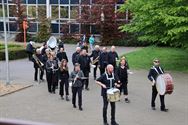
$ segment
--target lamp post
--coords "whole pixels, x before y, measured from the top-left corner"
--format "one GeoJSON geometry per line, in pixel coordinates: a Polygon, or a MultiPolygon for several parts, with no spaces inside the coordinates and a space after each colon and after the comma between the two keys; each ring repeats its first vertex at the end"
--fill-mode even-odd
{"type": "Polygon", "coordinates": [[[4,6],[4,0],[2,0],[2,5],[3,13],[3,17],[4,31],[4,37],[5,51],[6,66],[6,85],[10,84],[10,80],[9,67],[9,59],[8,52],[7,37],[7,32],[6,25],[5,10],[5,6],[4,8],[5,4],[4,6]]]}

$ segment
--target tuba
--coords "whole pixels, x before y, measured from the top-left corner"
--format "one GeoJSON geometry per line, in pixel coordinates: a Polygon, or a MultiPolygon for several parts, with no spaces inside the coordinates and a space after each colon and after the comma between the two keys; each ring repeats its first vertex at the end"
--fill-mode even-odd
{"type": "Polygon", "coordinates": [[[51,36],[47,42],[47,47],[52,51],[56,51],[57,45],[57,39],[53,36],[51,36]]]}

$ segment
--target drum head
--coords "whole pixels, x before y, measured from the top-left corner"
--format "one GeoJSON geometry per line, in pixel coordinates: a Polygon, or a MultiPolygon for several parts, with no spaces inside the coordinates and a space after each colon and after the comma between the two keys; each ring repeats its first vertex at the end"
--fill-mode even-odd
{"type": "Polygon", "coordinates": [[[107,92],[107,94],[114,94],[114,93],[113,89],[108,89],[107,92]]]}
{"type": "Polygon", "coordinates": [[[166,90],[165,78],[164,80],[163,75],[159,75],[156,80],[156,86],[157,90],[160,95],[164,95],[166,90]]]}

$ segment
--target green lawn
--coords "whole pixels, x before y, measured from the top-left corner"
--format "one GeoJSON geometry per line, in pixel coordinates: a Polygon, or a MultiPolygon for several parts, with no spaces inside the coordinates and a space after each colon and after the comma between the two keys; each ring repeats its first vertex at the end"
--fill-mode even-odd
{"type": "Polygon", "coordinates": [[[167,48],[151,47],[147,47],[140,50],[133,52],[129,53],[125,55],[123,55],[127,57],[131,69],[145,69],[149,70],[152,65],[152,60],[155,58],[159,58],[161,63],[161,66],[166,70],[175,71],[179,71],[188,72],[188,51],[182,50],[184,49],[172,48],[167,48]]]}

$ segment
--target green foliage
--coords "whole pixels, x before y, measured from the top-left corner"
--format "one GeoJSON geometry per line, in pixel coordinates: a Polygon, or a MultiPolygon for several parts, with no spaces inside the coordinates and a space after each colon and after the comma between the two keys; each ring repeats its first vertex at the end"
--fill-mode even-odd
{"type": "Polygon", "coordinates": [[[143,48],[143,49],[133,52],[126,54],[123,55],[127,57],[130,67],[130,68],[137,69],[144,69],[149,70],[149,68],[153,65],[152,62],[154,58],[159,58],[161,63],[161,65],[165,70],[178,71],[188,72],[188,51],[176,48],[170,48],[164,47],[166,48],[161,48],[153,46],[151,47],[143,48]]]}
{"type": "Polygon", "coordinates": [[[121,31],[126,32],[134,33],[138,34],[138,40],[141,41],[148,41],[152,43],[159,44],[164,44],[177,47],[184,47],[188,48],[188,1],[186,0],[134,0],[128,0],[120,9],[121,12],[125,12],[127,8],[132,14],[132,21],[128,24],[126,24],[120,27],[121,31]]]}
{"type": "Polygon", "coordinates": [[[46,12],[45,6],[44,8],[41,8],[37,11],[39,11],[40,15],[38,20],[40,21],[39,27],[39,31],[38,31],[36,39],[37,41],[35,42],[41,42],[39,43],[44,42],[45,42],[50,38],[51,32],[51,20],[47,18],[46,19],[46,14],[45,10],[46,12]]]}
{"type": "MultiPolygon", "coordinates": [[[[8,47],[9,54],[9,58],[10,60],[14,60],[23,58],[27,57],[27,54],[24,47],[20,45],[13,44],[9,44],[8,47]]],[[[4,44],[0,44],[0,60],[5,60],[5,49],[4,51],[5,47],[4,44]]]]}

